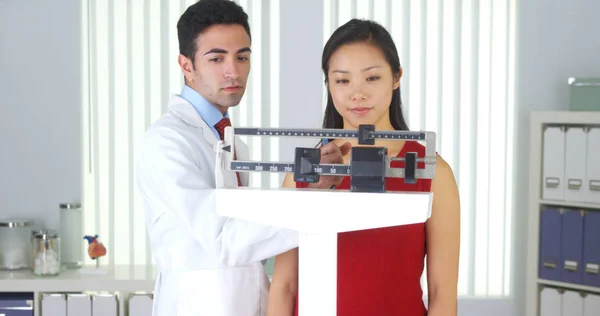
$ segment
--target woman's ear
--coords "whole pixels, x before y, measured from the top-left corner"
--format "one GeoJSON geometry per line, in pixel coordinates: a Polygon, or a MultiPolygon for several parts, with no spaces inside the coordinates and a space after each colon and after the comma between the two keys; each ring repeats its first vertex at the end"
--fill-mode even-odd
{"type": "Polygon", "coordinates": [[[400,67],[398,73],[394,75],[393,82],[393,90],[396,90],[400,85],[400,80],[402,76],[403,71],[402,67],[400,67]]]}

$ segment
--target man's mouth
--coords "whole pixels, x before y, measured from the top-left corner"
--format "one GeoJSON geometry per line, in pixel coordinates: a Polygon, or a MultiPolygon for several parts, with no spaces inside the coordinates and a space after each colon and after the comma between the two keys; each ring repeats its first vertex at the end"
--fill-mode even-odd
{"type": "Polygon", "coordinates": [[[241,90],[243,88],[240,86],[231,86],[223,88],[224,91],[227,92],[231,93],[233,92],[237,92],[241,90]]]}

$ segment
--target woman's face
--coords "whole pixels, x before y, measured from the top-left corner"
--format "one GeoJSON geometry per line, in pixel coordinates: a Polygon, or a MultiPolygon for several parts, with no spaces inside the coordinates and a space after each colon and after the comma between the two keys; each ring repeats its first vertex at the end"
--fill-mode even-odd
{"type": "Polygon", "coordinates": [[[389,108],[393,91],[399,87],[399,78],[394,79],[392,70],[383,53],[377,46],[364,42],[343,45],[334,52],[329,60],[328,85],[335,107],[344,120],[344,129],[357,129],[360,124],[371,124],[376,125],[376,129],[388,129],[391,125],[389,118],[389,108]]]}

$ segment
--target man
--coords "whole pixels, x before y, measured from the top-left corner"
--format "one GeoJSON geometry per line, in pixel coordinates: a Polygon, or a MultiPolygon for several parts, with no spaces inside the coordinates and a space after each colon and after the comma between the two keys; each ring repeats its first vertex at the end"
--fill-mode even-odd
{"type": "MultiPolygon", "coordinates": [[[[222,136],[224,128],[230,124],[227,108],[238,105],[244,93],[250,68],[251,40],[248,18],[243,9],[232,1],[218,0],[200,0],[186,10],[177,24],[180,54],[178,61],[185,78],[184,90],[170,99],[168,112],[149,128],[142,140],[136,174],[140,191],[144,201],[146,219],[152,250],[160,271],[156,281],[154,300],[154,316],[197,315],[224,316],[252,316],[265,314],[269,283],[261,261],[299,246],[297,232],[240,221],[219,216],[210,197],[215,185],[215,155],[213,147],[222,136]]],[[[323,162],[341,162],[343,153],[338,147],[323,147],[323,162]]],[[[224,175],[227,187],[248,183],[248,175],[241,172],[238,179],[234,174],[224,175]]],[[[247,158],[248,152],[244,144],[236,142],[236,154],[241,159],[247,158]]],[[[339,180],[324,176],[320,187],[326,187],[339,180]]]]}

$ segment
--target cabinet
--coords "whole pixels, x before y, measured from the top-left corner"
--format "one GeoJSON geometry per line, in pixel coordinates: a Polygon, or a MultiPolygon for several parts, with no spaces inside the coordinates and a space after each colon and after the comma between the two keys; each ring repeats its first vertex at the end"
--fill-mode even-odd
{"type": "Polygon", "coordinates": [[[53,277],[36,277],[30,270],[20,271],[0,271],[0,316],[51,316],[72,315],[85,316],[89,315],[122,316],[151,316],[152,309],[154,282],[157,271],[156,266],[124,266],[104,267],[108,273],[97,275],[82,275],[76,270],[63,270],[60,275],[53,277]]]}
{"type": "Polygon", "coordinates": [[[530,137],[528,233],[527,250],[528,248],[526,291],[526,315],[537,316],[596,315],[600,301],[600,120],[600,112],[540,111],[531,113],[530,137]]]}

